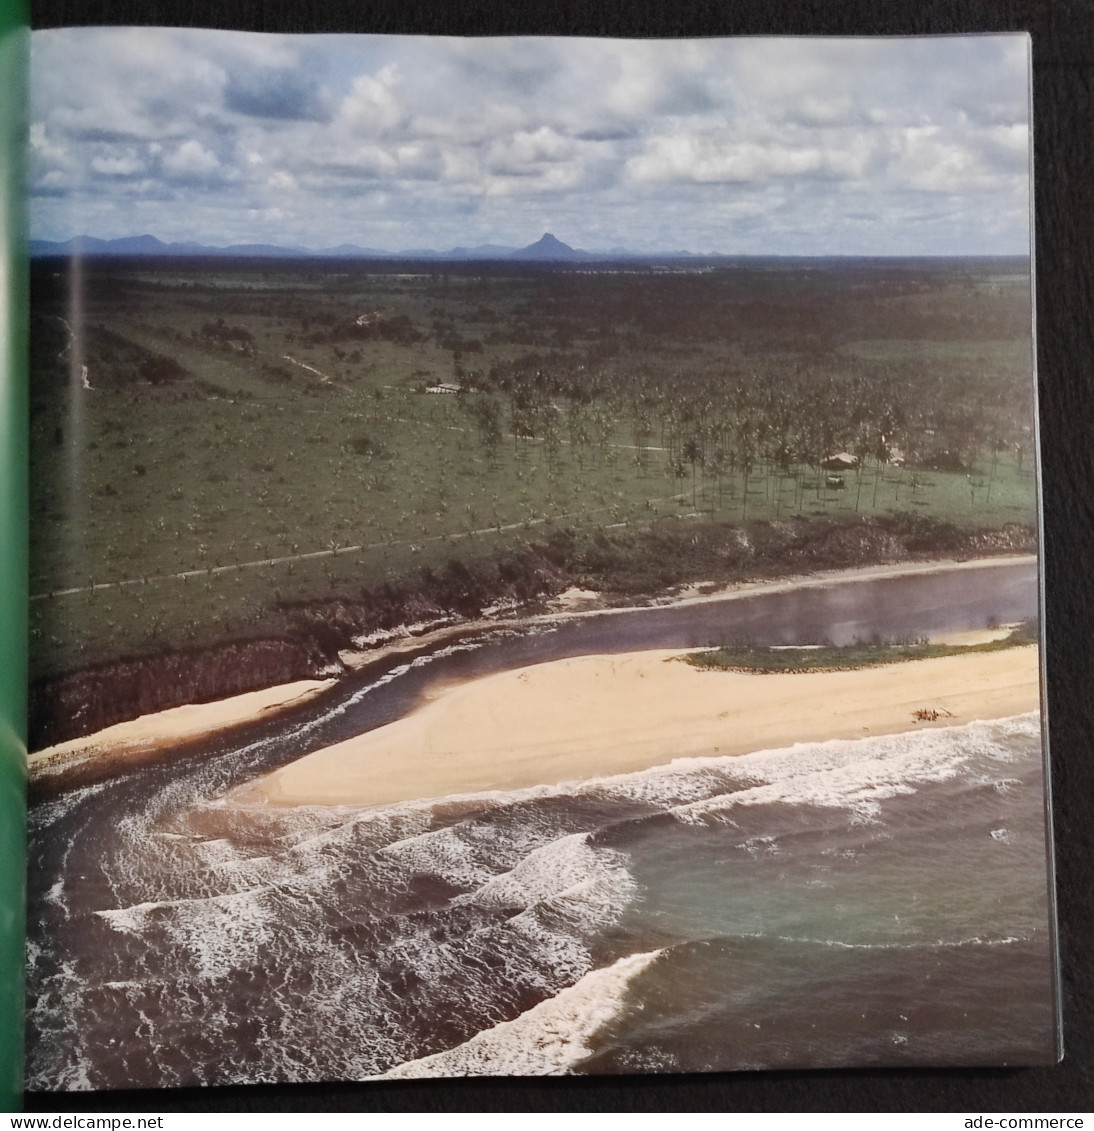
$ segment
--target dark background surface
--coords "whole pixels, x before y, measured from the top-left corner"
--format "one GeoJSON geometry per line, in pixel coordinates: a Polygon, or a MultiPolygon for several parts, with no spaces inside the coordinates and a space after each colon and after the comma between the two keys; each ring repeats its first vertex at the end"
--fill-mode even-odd
{"type": "Polygon", "coordinates": [[[1094,117],[1094,5],[1088,0],[688,0],[674,5],[663,0],[558,0],[430,2],[323,0],[31,0],[32,25],[153,24],[289,32],[340,31],[465,35],[542,34],[665,37],[757,34],[888,35],[1028,30],[1033,38],[1037,317],[1045,542],[1046,654],[1059,916],[1065,1059],[1054,1068],[933,1071],[883,1070],[647,1077],[471,1080],[27,1095],[30,1111],[335,1111],[352,1112],[677,1111],[945,1111],[994,1112],[1080,1111],[1094,1108],[1094,852],[1094,698],[1091,693],[1091,631],[1094,591],[1089,564],[1094,557],[1094,409],[1089,392],[1094,382],[1094,117]]]}

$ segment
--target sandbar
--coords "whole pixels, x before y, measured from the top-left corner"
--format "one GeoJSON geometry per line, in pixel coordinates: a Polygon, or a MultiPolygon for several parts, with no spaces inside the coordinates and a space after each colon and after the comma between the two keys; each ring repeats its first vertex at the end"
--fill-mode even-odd
{"type": "Polygon", "coordinates": [[[146,715],[105,728],[90,735],[55,745],[29,755],[26,763],[31,782],[47,779],[85,777],[89,771],[102,772],[121,763],[132,764],[149,760],[166,752],[254,720],[271,716],[298,706],[332,686],[336,680],[299,680],[209,703],[185,705],[146,715]]]}
{"type": "MultiPolygon", "coordinates": [[[[27,761],[32,786],[58,788],[100,780],[132,766],[154,760],[220,732],[292,708],[335,684],[336,679],[298,681],[209,703],[188,705],[150,714],[31,754],[27,761]]],[[[650,605],[605,606],[604,595],[574,587],[560,594],[551,611],[529,616],[514,616],[509,602],[503,602],[475,620],[440,619],[424,624],[402,626],[356,642],[357,648],[339,653],[344,669],[353,671],[398,655],[428,650],[452,640],[498,629],[502,625],[535,625],[589,617],[639,613],[650,605]]],[[[654,606],[680,606],[745,598],[758,592],[784,592],[852,581],[1010,566],[1037,561],[1034,555],[1024,554],[983,559],[900,562],[722,585],[712,582],[695,582],[653,602],[654,606]]],[[[966,634],[959,642],[972,643],[975,634],[966,634]]]]}
{"type": "Polygon", "coordinates": [[[1031,645],[846,671],[799,674],[759,674],[697,669],[680,660],[680,650],[657,650],[559,660],[495,674],[444,689],[401,720],[312,753],[232,792],[229,799],[241,804],[369,806],[493,791],[506,791],[637,771],[685,757],[736,755],[808,741],[869,736],[1011,716],[1039,709],[1039,649],[1031,645]],[[917,719],[916,711],[930,714],[930,721],[917,719]]]}

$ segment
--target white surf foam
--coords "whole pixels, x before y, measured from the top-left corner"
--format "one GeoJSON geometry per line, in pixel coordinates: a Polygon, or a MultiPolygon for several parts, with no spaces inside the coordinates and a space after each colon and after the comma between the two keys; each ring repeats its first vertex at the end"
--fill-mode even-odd
{"type": "Polygon", "coordinates": [[[614,918],[634,891],[634,882],[628,874],[623,856],[615,851],[590,847],[587,833],[575,833],[555,840],[529,853],[512,870],[492,878],[466,899],[490,905],[519,907],[526,909],[541,901],[568,894],[574,897],[580,891],[589,903],[599,905],[601,913],[596,916],[601,920],[614,918]]]}
{"type": "Polygon", "coordinates": [[[563,1075],[591,1054],[591,1042],[597,1032],[618,1015],[632,980],[656,960],[662,950],[628,956],[603,969],[590,972],[573,985],[510,1021],[502,1022],[449,1050],[402,1064],[375,1078],[386,1079],[497,1075],[563,1075]]]}
{"type": "Polygon", "coordinates": [[[1036,715],[1007,720],[1002,727],[995,723],[976,722],[956,727],[940,728],[869,738],[798,744],[783,750],[761,751],[733,759],[723,770],[747,787],[671,809],[678,821],[693,822],[722,817],[739,806],[779,803],[849,808],[868,818],[881,800],[915,792],[921,785],[949,780],[975,765],[990,761],[1009,761],[1013,757],[1005,740],[1038,735],[1036,715]]]}
{"type": "Polygon", "coordinates": [[[479,849],[464,833],[460,826],[450,826],[437,830],[418,834],[412,837],[397,841],[380,850],[377,855],[394,860],[402,867],[412,871],[434,875],[458,886],[469,887],[482,883],[484,879],[492,874],[492,870],[479,849]]]}
{"type": "MultiPolygon", "coordinates": [[[[914,790],[914,784],[943,778],[930,778],[929,770],[943,774],[947,762],[954,771],[976,757],[987,764],[1013,761],[1024,756],[1006,749],[1013,740],[1040,740],[1040,716],[1036,712],[1011,718],[869,738],[798,744],[787,748],[765,749],[744,755],[679,758],[644,770],[508,791],[492,790],[397,803],[370,812],[405,817],[415,815],[426,819],[444,807],[459,804],[478,814],[511,805],[554,798],[591,796],[610,802],[636,802],[687,817],[687,807],[693,803],[716,805],[723,795],[742,786],[773,786],[783,780],[786,793],[780,798],[774,788],[762,800],[822,804],[826,792],[831,804],[868,811],[876,800],[914,790]],[[826,757],[834,769],[837,763],[846,763],[843,781],[814,779],[811,787],[807,781],[826,757]],[[859,796],[855,796],[851,751],[860,751],[859,796]],[[889,764],[877,781],[872,781],[871,763],[889,764]],[[900,788],[901,756],[907,777],[907,789],[900,788]],[[922,739],[928,752],[918,755],[912,750],[922,739]],[[869,748],[884,745],[886,750],[876,754],[869,748]]],[[[761,795],[753,795],[752,803],[761,803],[761,795]]]]}
{"type": "Polygon", "coordinates": [[[269,941],[276,929],[279,908],[269,899],[270,889],[259,889],[202,899],[170,901],[152,901],[121,908],[100,910],[95,913],[117,931],[140,936],[155,927],[161,928],[187,954],[194,975],[209,978],[225,975],[251,961],[261,945],[269,941]]]}
{"type": "Polygon", "coordinates": [[[614,850],[590,846],[586,834],[573,834],[552,842],[532,852],[510,872],[500,875],[461,901],[480,905],[523,908],[506,921],[506,933],[519,935],[525,945],[506,949],[537,955],[539,963],[550,972],[551,988],[575,981],[587,973],[593,961],[587,945],[590,936],[616,923],[638,888],[628,871],[624,855],[614,850]]]}
{"type": "Polygon", "coordinates": [[[69,791],[50,801],[38,802],[31,806],[28,812],[28,821],[32,831],[43,831],[56,821],[65,817],[85,800],[103,791],[108,783],[103,782],[69,791]]]}
{"type": "Polygon", "coordinates": [[[627,870],[625,857],[615,850],[590,846],[585,834],[566,835],[532,848],[526,829],[495,829],[461,825],[392,845],[392,852],[377,853],[378,857],[396,860],[400,868],[459,880],[477,873],[474,886],[451,900],[452,908],[465,908],[472,916],[485,909],[502,909],[506,917],[488,916],[493,925],[480,927],[454,944],[463,954],[451,951],[448,939],[439,943],[418,932],[388,944],[389,957],[397,951],[408,968],[439,984],[462,971],[467,947],[489,949],[488,980],[477,988],[468,984],[467,993],[487,1009],[496,992],[495,980],[549,994],[587,974],[593,960],[587,945],[589,936],[616,922],[633,897],[636,885],[627,870]],[[515,848],[521,854],[512,870],[494,874],[498,858],[512,857],[515,848]],[[521,834],[510,844],[510,834],[521,834]]]}
{"type": "MultiPolygon", "coordinates": [[[[1028,937],[1011,935],[997,938],[985,938],[978,936],[964,937],[956,939],[918,939],[910,942],[898,941],[874,942],[865,943],[834,939],[826,939],[778,935],[780,941],[796,944],[808,944],[844,950],[885,951],[914,951],[992,946],[1007,946],[1016,943],[1029,941],[1028,937]]],[[[761,934],[755,934],[746,937],[767,938],[761,934]]]]}

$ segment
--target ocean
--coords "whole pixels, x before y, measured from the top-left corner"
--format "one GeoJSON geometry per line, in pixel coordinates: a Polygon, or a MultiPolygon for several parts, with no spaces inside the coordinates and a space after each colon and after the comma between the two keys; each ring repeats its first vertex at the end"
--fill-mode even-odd
{"type": "Polygon", "coordinates": [[[413,675],[514,644],[507,636],[404,662],[285,722],[219,742],[199,755],[43,800],[32,811],[28,1045],[28,1086],[45,1090],[463,1075],[674,1072],[786,1068],[1050,1063],[1056,1056],[1055,981],[1048,890],[1040,716],[1036,714],[861,740],[807,743],[735,757],[678,760],[643,772],[562,785],[366,808],[241,808],[224,802],[224,790],[303,746],[343,734],[356,707],[391,695],[401,711],[413,675]]]}

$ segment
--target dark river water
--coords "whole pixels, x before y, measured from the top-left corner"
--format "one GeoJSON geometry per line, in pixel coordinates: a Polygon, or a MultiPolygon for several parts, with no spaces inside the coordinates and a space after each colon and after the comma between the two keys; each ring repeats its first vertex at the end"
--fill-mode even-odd
{"type": "Polygon", "coordinates": [[[404,716],[433,684],[576,655],[710,644],[745,637],[762,644],[849,642],[856,637],[918,636],[1037,617],[1037,566],[1027,562],[767,592],[690,605],[648,608],[502,627],[355,675],[300,710],[208,742],[202,750],[39,802],[30,813],[28,1083],[35,1089],[85,1089],[479,1073],[635,1072],[887,1064],[1045,1063],[1055,1055],[1052,936],[1048,913],[1040,719],[1033,716],[854,742],[808,743],[733,759],[702,759],[574,785],[365,808],[240,809],[221,800],[226,790],[291,759],[404,716]]]}

